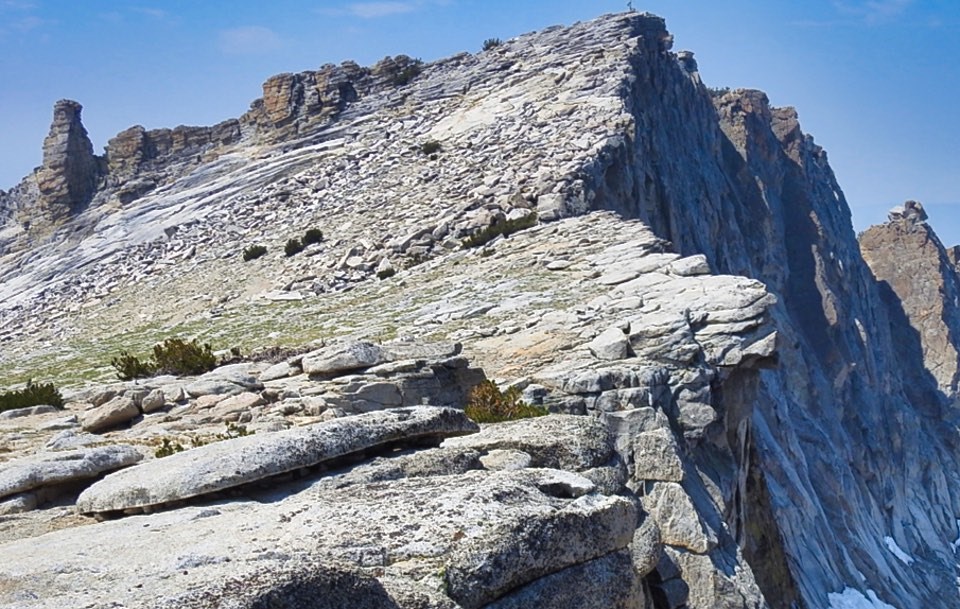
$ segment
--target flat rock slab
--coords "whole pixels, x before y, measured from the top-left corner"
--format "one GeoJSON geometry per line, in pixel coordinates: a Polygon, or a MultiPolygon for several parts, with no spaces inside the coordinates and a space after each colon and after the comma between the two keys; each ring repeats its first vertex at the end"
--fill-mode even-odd
{"type": "Polygon", "coordinates": [[[119,469],[134,464],[142,459],[142,454],[130,445],[116,445],[71,451],[45,453],[31,458],[5,463],[0,472],[0,497],[5,497],[30,490],[53,485],[94,478],[103,473],[119,469]]]}
{"type": "Polygon", "coordinates": [[[530,456],[530,466],[582,471],[607,464],[613,453],[613,441],[607,426],[597,418],[572,415],[549,415],[547,416],[495,424],[484,427],[481,433],[445,441],[444,446],[449,447],[468,448],[489,452],[496,450],[509,450],[522,451],[530,456]]]}
{"type": "Polygon", "coordinates": [[[155,506],[224,490],[388,443],[433,437],[441,438],[472,433],[480,428],[457,409],[422,406],[374,412],[287,430],[241,437],[210,444],[145,463],[134,469],[109,476],[89,488],[78,497],[77,508],[80,513],[108,512],[155,506]]]}
{"type": "Polygon", "coordinates": [[[58,409],[50,405],[39,405],[28,407],[8,410],[0,413],[0,420],[7,420],[29,416],[52,413],[57,411],[58,409]]]}

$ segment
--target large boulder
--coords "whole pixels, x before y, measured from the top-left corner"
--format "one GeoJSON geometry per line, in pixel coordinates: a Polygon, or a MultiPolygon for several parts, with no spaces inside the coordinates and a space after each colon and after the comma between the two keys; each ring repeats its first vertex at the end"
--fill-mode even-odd
{"type": "Polygon", "coordinates": [[[109,512],[152,507],[220,491],[386,444],[400,441],[417,442],[475,432],[479,428],[459,410],[425,406],[382,411],[281,431],[239,437],[209,444],[146,463],[128,473],[108,477],[87,489],[77,500],[77,509],[82,513],[109,512]]]}
{"type": "Polygon", "coordinates": [[[129,466],[141,460],[143,455],[133,447],[128,445],[113,445],[77,450],[45,453],[5,463],[0,472],[0,498],[39,488],[96,478],[101,474],[129,466]]]}

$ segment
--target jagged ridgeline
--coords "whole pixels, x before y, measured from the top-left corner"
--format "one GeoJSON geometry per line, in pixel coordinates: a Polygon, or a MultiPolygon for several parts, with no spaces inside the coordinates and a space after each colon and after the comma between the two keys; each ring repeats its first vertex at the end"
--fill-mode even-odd
{"type": "Polygon", "coordinates": [[[822,149],[801,131],[796,110],[772,107],[761,91],[706,88],[691,52],[676,52],[662,18],[630,12],[487,44],[482,49],[426,64],[400,55],[367,68],[349,63],[270,78],[246,114],[211,127],[129,128],[95,155],[75,101],[57,101],[41,167],[0,197],[0,387],[16,391],[28,379],[57,383],[67,411],[34,406],[0,413],[0,512],[0,552],[0,604],[15,606],[257,607],[307,598],[323,607],[870,608],[960,607],[957,559],[960,475],[955,411],[960,349],[956,252],[937,241],[919,203],[909,202],[856,241],[847,204],[822,149]],[[272,356],[222,365],[197,377],[154,376],[116,384],[110,362],[121,353],[144,354],[171,337],[249,353],[270,347],[272,356]],[[478,426],[462,413],[479,388],[508,411],[550,415],[478,426]]]}

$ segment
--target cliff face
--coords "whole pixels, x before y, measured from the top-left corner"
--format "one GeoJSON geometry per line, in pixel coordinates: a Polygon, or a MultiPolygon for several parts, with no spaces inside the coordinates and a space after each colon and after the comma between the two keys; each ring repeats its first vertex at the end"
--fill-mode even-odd
{"type": "Polygon", "coordinates": [[[644,584],[655,607],[839,607],[873,598],[898,607],[960,607],[955,584],[960,448],[946,408],[957,384],[956,275],[951,260],[927,227],[908,214],[856,240],[846,203],[823,150],[801,131],[795,110],[772,107],[761,91],[709,91],[701,82],[692,52],[672,53],[672,39],[660,17],[629,13],[519,38],[479,55],[462,55],[424,66],[400,56],[365,69],[353,64],[270,78],[246,115],[210,128],[130,129],[111,139],[104,158],[93,157],[73,105],[58,110],[58,161],[45,162],[37,197],[79,197],[58,249],[16,251],[32,199],[30,180],[0,198],[10,256],[0,269],[0,335],[10,367],[25,368],[58,341],[92,332],[118,337],[116,328],[207,328],[221,338],[249,314],[273,320],[241,332],[256,341],[317,332],[423,337],[439,333],[464,343],[491,375],[515,381],[527,399],[564,413],[594,416],[608,424],[635,499],[659,530],[663,547],[644,584]],[[272,256],[240,268],[239,251],[255,242],[279,251],[292,233],[316,224],[333,236],[301,257],[272,256]],[[460,240],[484,227],[534,216],[549,224],[473,254],[460,240]],[[267,285],[278,288],[266,300],[296,300],[297,308],[267,311],[255,297],[267,285]],[[375,282],[377,270],[406,268],[397,284],[375,282]],[[330,310],[351,310],[350,319],[328,319],[330,310]],[[440,141],[439,153],[420,152],[427,141],[440,141]]]}
{"type": "Polygon", "coordinates": [[[908,201],[905,205],[890,212],[888,223],[867,229],[860,237],[860,247],[864,258],[879,283],[881,296],[891,318],[899,320],[893,330],[896,342],[900,347],[896,353],[902,367],[917,375],[909,385],[922,387],[931,385],[928,377],[932,375],[939,390],[948,398],[956,398],[960,379],[960,340],[960,309],[957,302],[960,297],[960,279],[957,275],[955,262],[926,221],[926,215],[920,203],[908,201]]]}

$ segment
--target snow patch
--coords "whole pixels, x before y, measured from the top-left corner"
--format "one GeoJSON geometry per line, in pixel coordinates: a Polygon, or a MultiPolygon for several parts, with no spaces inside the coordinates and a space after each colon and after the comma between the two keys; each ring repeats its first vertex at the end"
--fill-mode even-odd
{"type": "MultiPolygon", "coordinates": [[[[960,534],[958,534],[958,538],[951,544],[953,549],[955,553],[959,550],[960,550],[960,534]]],[[[957,522],[958,531],[960,531],[960,519],[958,519],[957,522]]]]}
{"type": "Polygon", "coordinates": [[[829,609],[898,609],[880,600],[872,590],[867,590],[866,596],[857,590],[850,588],[845,588],[842,593],[828,593],[828,600],[830,604],[829,609]]]}
{"type": "Polygon", "coordinates": [[[893,538],[888,536],[884,537],[884,541],[889,551],[893,553],[901,562],[908,566],[916,560],[901,549],[893,538]]]}

